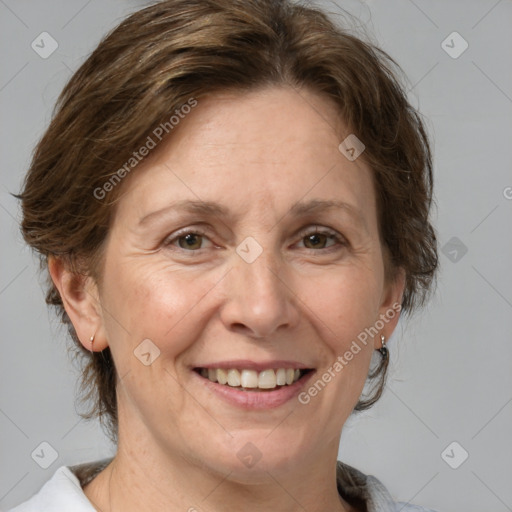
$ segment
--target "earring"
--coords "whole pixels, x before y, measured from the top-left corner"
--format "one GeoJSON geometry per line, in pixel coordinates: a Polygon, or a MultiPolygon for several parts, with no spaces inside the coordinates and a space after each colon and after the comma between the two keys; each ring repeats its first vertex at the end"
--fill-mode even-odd
{"type": "Polygon", "coordinates": [[[385,336],[383,335],[381,335],[381,339],[382,347],[378,349],[381,354],[383,358],[383,359],[387,359],[389,355],[389,353],[385,343],[385,336]]]}
{"type": "Polygon", "coordinates": [[[95,336],[94,334],[93,336],[91,336],[89,341],[90,341],[91,348],[90,349],[92,353],[93,350],[93,344],[95,336]]]}

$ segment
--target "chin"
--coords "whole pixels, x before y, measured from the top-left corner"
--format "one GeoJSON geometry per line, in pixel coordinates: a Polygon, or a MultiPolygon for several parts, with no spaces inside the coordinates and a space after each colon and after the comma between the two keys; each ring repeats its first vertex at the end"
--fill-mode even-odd
{"type": "Polygon", "coordinates": [[[270,434],[271,430],[267,429],[260,431],[256,430],[233,433],[228,442],[222,445],[218,442],[216,451],[208,450],[208,459],[202,458],[201,462],[215,472],[225,476],[229,474],[229,479],[238,483],[251,484],[268,482],[269,474],[276,477],[279,473],[286,474],[304,462],[304,448],[298,443],[290,443],[294,433],[283,431],[281,436],[270,434]]]}

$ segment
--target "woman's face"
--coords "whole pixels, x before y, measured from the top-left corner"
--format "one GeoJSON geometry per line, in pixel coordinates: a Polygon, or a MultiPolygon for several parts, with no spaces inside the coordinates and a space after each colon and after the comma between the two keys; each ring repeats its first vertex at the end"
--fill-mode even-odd
{"type": "Polygon", "coordinates": [[[110,345],[119,376],[118,388],[120,441],[156,458],[166,457],[199,465],[243,481],[249,474],[251,481],[268,471],[286,471],[300,463],[309,467],[317,461],[336,458],[340,431],[360,396],[374,349],[381,346],[380,333],[390,336],[398,314],[364,344],[360,335],[401,299],[402,284],[386,284],[371,171],[360,158],[350,161],[337,147],[350,134],[338,119],[334,104],[306,90],[273,87],[248,94],[218,94],[198,99],[198,104],[173,130],[172,137],[126,177],[107,243],[99,294],[101,326],[96,336],[110,345]],[[306,370],[294,384],[282,384],[295,376],[294,370],[306,370]],[[316,393],[307,391],[320,379],[316,393]],[[352,351],[350,360],[343,354],[352,351]]]}

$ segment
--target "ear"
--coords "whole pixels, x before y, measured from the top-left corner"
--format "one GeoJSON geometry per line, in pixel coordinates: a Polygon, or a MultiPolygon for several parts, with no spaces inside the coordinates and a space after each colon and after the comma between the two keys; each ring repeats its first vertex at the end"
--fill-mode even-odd
{"type": "Polygon", "coordinates": [[[65,309],[74,327],[80,341],[87,350],[100,351],[106,348],[108,344],[104,330],[97,286],[92,277],[79,274],[71,270],[61,258],[50,256],[48,262],[48,268],[52,280],[59,292],[65,309]],[[91,344],[91,336],[94,336],[94,340],[91,344]]]}
{"type": "MultiPolygon", "coordinates": [[[[400,316],[402,299],[404,293],[406,281],[406,273],[403,268],[399,268],[396,272],[392,279],[387,280],[384,285],[381,303],[379,310],[379,317],[376,322],[377,325],[384,324],[380,330],[380,334],[384,335],[386,340],[390,338],[396,327],[400,316]]],[[[374,336],[374,340],[375,350],[382,347],[380,336],[374,336]]]]}

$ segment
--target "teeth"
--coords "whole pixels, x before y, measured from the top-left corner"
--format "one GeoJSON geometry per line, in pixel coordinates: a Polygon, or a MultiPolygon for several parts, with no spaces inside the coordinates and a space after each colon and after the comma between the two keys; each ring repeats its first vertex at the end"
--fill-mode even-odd
{"type": "Polygon", "coordinates": [[[265,370],[259,373],[258,380],[258,387],[261,389],[271,389],[275,388],[277,384],[276,381],[276,375],[273,369],[268,369],[270,370],[265,370]]]}
{"type": "Polygon", "coordinates": [[[256,371],[252,370],[242,370],[241,375],[241,386],[245,388],[257,388],[258,386],[258,374],[256,371]]]}
{"type": "Polygon", "coordinates": [[[276,375],[276,379],[277,385],[279,385],[281,386],[286,384],[286,370],[282,368],[281,368],[277,370],[276,375]]]}
{"type": "Polygon", "coordinates": [[[227,376],[227,372],[223,369],[217,369],[216,372],[217,381],[221,384],[227,384],[228,379],[227,376]]]}
{"type": "Polygon", "coordinates": [[[244,369],[224,369],[220,368],[216,369],[210,368],[206,369],[202,368],[200,374],[211,381],[224,385],[228,385],[232,387],[240,387],[249,389],[253,388],[264,389],[274,389],[278,386],[290,385],[298,380],[301,375],[301,370],[290,368],[268,369],[258,372],[254,370],[244,369]]]}
{"type": "Polygon", "coordinates": [[[229,369],[227,374],[228,380],[227,382],[229,386],[236,387],[240,386],[241,383],[240,378],[240,372],[236,369],[229,369]]]}

